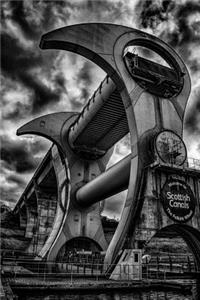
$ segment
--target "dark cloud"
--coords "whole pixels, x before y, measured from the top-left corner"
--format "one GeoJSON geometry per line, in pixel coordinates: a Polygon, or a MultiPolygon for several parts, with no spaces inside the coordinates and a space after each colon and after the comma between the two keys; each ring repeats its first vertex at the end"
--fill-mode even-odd
{"type": "Polygon", "coordinates": [[[58,20],[63,20],[66,24],[69,15],[66,9],[63,12],[63,8],[67,7],[71,7],[71,4],[66,1],[50,0],[46,1],[34,0],[30,1],[20,0],[10,0],[8,1],[3,1],[2,10],[2,22],[5,22],[5,20],[9,20],[13,23],[17,25],[22,32],[26,39],[34,40],[38,41],[40,38],[42,32],[48,31],[53,29],[58,20]]]}
{"type": "Polygon", "coordinates": [[[110,22],[114,21],[121,16],[122,13],[125,8],[126,5],[125,5],[124,1],[116,1],[116,2],[101,0],[96,1],[90,0],[89,0],[84,3],[84,0],[83,2],[83,6],[84,4],[87,8],[88,13],[94,16],[95,14],[95,17],[96,21],[101,20],[104,18],[105,18],[107,22],[110,20],[110,22]]]}
{"type": "Polygon", "coordinates": [[[23,188],[25,187],[26,183],[25,179],[24,179],[20,176],[17,174],[13,174],[9,176],[8,175],[7,179],[10,183],[11,182],[15,183],[23,188]]]}
{"type": "Polygon", "coordinates": [[[8,137],[4,136],[0,139],[2,140],[1,151],[1,168],[2,166],[1,174],[5,181],[5,184],[2,184],[1,189],[1,197],[2,201],[6,201],[12,205],[18,200],[27,184],[27,178],[30,178],[32,174],[41,161],[45,153],[50,145],[39,140],[26,139],[22,140],[13,140],[8,137]]]}
{"type": "Polygon", "coordinates": [[[39,139],[34,139],[31,143],[31,144],[29,143],[27,147],[29,147],[29,151],[31,151],[32,155],[36,155],[42,157],[43,157],[44,153],[46,153],[50,146],[51,142],[47,140],[42,138],[37,138],[39,139]]]}
{"type": "Polygon", "coordinates": [[[66,86],[66,80],[63,74],[60,73],[55,76],[55,81],[56,85],[58,88],[59,90],[59,88],[63,91],[67,92],[66,89],[65,84],[66,86]]]}
{"type": "MultiPolygon", "coordinates": [[[[1,202],[4,203],[5,203],[5,201],[12,205],[16,203],[17,199],[19,198],[19,194],[16,191],[16,187],[12,188],[9,187],[8,189],[4,187],[2,187],[1,190],[1,202]]],[[[22,193],[22,191],[19,187],[19,191],[21,191],[22,193]]]]}
{"type": "Polygon", "coordinates": [[[55,25],[57,20],[61,20],[61,16],[66,17],[67,11],[62,9],[71,5],[66,1],[35,1],[4,1],[2,7],[2,21],[3,29],[1,37],[1,63],[3,75],[24,86],[29,94],[29,103],[22,109],[20,103],[14,104],[15,107],[8,113],[4,115],[6,119],[12,118],[19,119],[23,116],[23,112],[35,115],[43,111],[52,104],[56,104],[60,101],[62,92],[65,92],[64,87],[64,77],[62,73],[57,72],[55,78],[51,75],[54,61],[59,51],[45,52],[41,51],[38,46],[40,38],[43,33],[52,29],[55,25]],[[5,20],[9,20],[16,30],[20,29],[19,36],[13,35],[5,20]],[[45,82],[49,83],[48,86],[41,79],[42,78],[46,79],[45,82]],[[38,71],[40,74],[40,78],[37,76],[38,71]],[[39,70],[35,73],[35,69],[39,70]],[[22,37],[23,42],[20,41],[22,37]],[[31,41],[32,46],[29,45],[31,41]]]}
{"type": "Polygon", "coordinates": [[[200,13],[200,3],[196,3],[189,1],[184,5],[180,6],[179,5],[175,17],[176,18],[179,30],[179,44],[192,42],[193,44],[196,39],[199,42],[200,35],[196,35],[194,28],[189,22],[188,17],[194,14],[199,13],[200,13]]]}
{"type": "Polygon", "coordinates": [[[40,160],[39,159],[34,157],[30,145],[28,145],[28,142],[22,141],[14,141],[5,136],[2,137],[1,154],[1,160],[6,161],[7,165],[18,173],[23,173],[30,172],[34,171],[40,160]]]}
{"type": "Polygon", "coordinates": [[[200,134],[200,122],[199,118],[200,114],[200,88],[199,86],[199,90],[193,92],[192,96],[193,102],[189,110],[188,109],[186,113],[185,124],[185,128],[188,133],[194,135],[199,136],[200,134]]]}
{"type": "MultiPolygon", "coordinates": [[[[18,80],[20,82],[28,89],[32,92],[32,96],[30,99],[31,113],[35,114],[41,111],[50,104],[59,102],[61,90],[58,88],[53,90],[48,87],[44,84],[39,79],[33,72],[33,68],[36,67],[40,68],[40,67],[43,62],[41,55],[36,53],[32,50],[26,50],[21,46],[19,44],[17,40],[6,34],[2,34],[1,39],[2,49],[1,58],[1,62],[2,70],[4,74],[10,77],[14,80],[18,80]]],[[[15,118],[20,117],[20,110],[16,107],[15,118]]]]}
{"type": "Polygon", "coordinates": [[[93,82],[93,70],[94,72],[93,66],[90,62],[86,61],[84,61],[82,66],[75,79],[76,85],[79,89],[80,93],[78,97],[70,97],[69,100],[71,104],[72,110],[79,111],[81,111],[80,110],[86,102],[87,102],[94,92],[93,90],[91,93],[90,89],[91,85],[93,82]]]}
{"type": "Polygon", "coordinates": [[[4,119],[7,120],[20,120],[18,119],[24,118],[25,115],[30,115],[31,111],[30,105],[26,105],[18,101],[12,105],[12,110],[10,111],[5,111],[3,115],[4,119]]]}
{"type": "Polygon", "coordinates": [[[194,20],[193,22],[189,22],[189,18],[195,14],[200,12],[200,4],[191,2],[187,2],[186,4],[180,5],[180,4],[176,6],[176,8],[173,12],[173,16],[176,23],[176,27],[174,31],[173,32],[169,32],[165,35],[166,39],[167,42],[173,47],[177,48],[182,57],[187,60],[189,59],[191,51],[191,44],[199,43],[200,36],[200,32],[199,23],[194,20]]]}
{"type": "MultiPolygon", "coordinates": [[[[171,46],[176,47],[180,46],[184,43],[186,47],[190,42],[194,43],[195,41],[199,42],[199,36],[197,32],[199,28],[198,24],[194,21],[193,24],[190,23],[188,18],[193,15],[200,12],[200,3],[192,1],[182,2],[163,0],[164,1],[149,0],[147,1],[139,1],[137,7],[140,12],[138,15],[138,26],[141,28],[150,28],[155,31],[160,23],[166,22],[173,19],[173,22],[177,25],[174,27],[174,31],[170,31],[166,28],[164,37],[166,42],[168,42],[171,46]]],[[[163,34],[162,30],[160,34],[163,34]]]]}
{"type": "MultiPolygon", "coordinates": [[[[28,12],[29,8],[26,6],[25,5],[25,1],[9,1],[11,11],[11,15],[10,18],[19,25],[25,36],[28,38],[34,39],[37,38],[40,32],[40,27],[39,29],[36,25],[35,27],[32,21],[31,23],[29,19],[28,21],[28,12]]],[[[35,1],[35,4],[39,3],[39,1],[35,1]]]]}
{"type": "Polygon", "coordinates": [[[90,62],[86,61],[83,65],[79,72],[77,77],[77,81],[78,83],[82,83],[87,86],[91,85],[92,81],[92,77],[91,70],[92,69],[91,64],[90,62]]]}
{"type": "Polygon", "coordinates": [[[34,51],[35,49],[31,50],[25,49],[19,44],[19,40],[15,38],[12,37],[6,33],[1,34],[1,66],[4,73],[14,79],[20,79],[23,73],[27,70],[36,66],[37,66],[42,63],[42,60],[40,56],[34,51]]]}
{"type": "Polygon", "coordinates": [[[189,58],[188,61],[189,66],[191,73],[194,73],[192,74],[199,72],[200,70],[200,63],[199,59],[193,58],[189,58]]]}
{"type": "MultiPolygon", "coordinates": [[[[43,14],[43,18],[42,23],[44,32],[51,30],[56,28],[54,27],[58,27],[58,22],[62,24],[65,26],[67,25],[69,20],[72,13],[76,8],[76,4],[69,0],[58,1],[51,0],[53,1],[47,1],[42,3],[43,14]]],[[[38,11],[38,4],[36,8],[38,11]]],[[[41,6],[41,1],[40,4],[41,6]]]]}
{"type": "Polygon", "coordinates": [[[50,90],[48,87],[41,83],[41,81],[30,74],[26,73],[28,74],[26,74],[22,76],[23,80],[23,83],[28,87],[34,92],[31,101],[32,99],[32,113],[35,114],[42,111],[45,107],[51,104],[54,104],[60,101],[60,94],[58,90],[50,90]]]}
{"type": "Polygon", "coordinates": [[[77,77],[77,83],[81,89],[81,97],[84,104],[88,100],[91,95],[90,96],[89,88],[88,88],[92,83],[92,67],[90,62],[86,61],[83,65],[83,66],[80,70],[77,77]]]}
{"type": "Polygon", "coordinates": [[[147,28],[149,27],[153,29],[154,29],[162,22],[168,19],[168,13],[173,9],[175,4],[174,2],[169,0],[159,1],[152,0],[149,0],[145,1],[139,1],[136,10],[138,10],[141,12],[138,19],[139,21],[139,26],[143,28],[147,28]]]}

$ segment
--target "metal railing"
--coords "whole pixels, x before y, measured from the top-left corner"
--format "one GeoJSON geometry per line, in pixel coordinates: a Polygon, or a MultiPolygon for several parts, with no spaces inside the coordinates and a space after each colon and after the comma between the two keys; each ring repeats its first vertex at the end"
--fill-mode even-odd
{"type": "MultiPolygon", "coordinates": [[[[188,168],[194,170],[200,171],[200,160],[195,158],[189,157],[186,159],[184,163],[179,165],[173,158],[171,161],[167,162],[163,162],[161,158],[157,156],[156,160],[153,164],[153,165],[157,164],[164,165],[172,167],[176,166],[177,167],[184,168],[188,168]]],[[[179,158],[180,160],[181,162],[181,157],[179,158]]]]}
{"type": "Polygon", "coordinates": [[[200,160],[195,158],[188,158],[187,161],[187,167],[192,168],[190,169],[200,170],[200,160]]]}
{"type": "MultiPolygon", "coordinates": [[[[102,264],[86,263],[47,262],[35,261],[27,259],[16,260],[9,258],[5,258],[2,263],[2,271],[9,277],[14,279],[22,277],[29,278],[34,278],[38,280],[45,281],[52,280],[56,282],[60,280],[65,280],[72,283],[80,279],[98,281],[106,278],[104,270],[107,270],[106,266],[102,264]]],[[[158,258],[153,261],[147,261],[142,263],[142,265],[135,265],[125,264],[111,265],[112,273],[111,279],[116,278],[120,280],[158,279],[165,280],[173,278],[181,278],[184,276],[188,277],[190,273],[196,273],[196,267],[193,260],[192,262],[189,258],[183,261],[175,262],[177,261],[164,262],[158,258]]]]}

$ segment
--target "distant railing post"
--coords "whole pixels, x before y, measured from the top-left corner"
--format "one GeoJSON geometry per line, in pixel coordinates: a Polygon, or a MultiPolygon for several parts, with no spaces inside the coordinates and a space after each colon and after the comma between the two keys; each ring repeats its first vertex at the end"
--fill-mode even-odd
{"type": "Polygon", "coordinates": [[[187,256],[188,264],[188,269],[190,273],[191,271],[191,265],[190,258],[191,257],[187,256]]]}
{"type": "Polygon", "coordinates": [[[149,266],[146,258],[146,279],[148,279],[148,276],[149,266]]]}
{"type": "Polygon", "coordinates": [[[131,279],[131,276],[129,276],[130,269],[130,265],[128,265],[128,281],[130,277],[131,279]]]}
{"type": "Polygon", "coordinates": [[[164,281],[166,281],[166,268],[164,271],[164,281]]]}
{"type": "Polygon", "coordinates": [[[46,269],[46,263],[44,266],[43,277],[43,281],[47,280],[46,279],[46,273],[45,275],[46,269]]]}
{"type": "Polygon", "coordinates": [[[95,271],[96,269],[96,276],[95,277],[97,282],[98,278],[98,264],[94,265],[96,266],[95,271]]]}
{"type": "Polygon", "coordinates": [[[85,275],[86,269],[85,263],[84,261],[83,268],[83,272],[85,275]]]}
{"type": "Polygon", "coordinates": [[[70,284],[72,287],[72,274],[73,268],[72,270],[73,266],[71,262],[71,268],[70,273],[71,271],[70,278],[70,284]]]}
{"type": "Polygon", "coordinates": [[[170,271],[172,271],[173,266],[171,256],[169,254],[169,261],[170,267],[170,271]]]}
{"type": "Polygon", "coordinates": [[[159,263],[159,257],[157,255],[157,278],[159,278],[159,266],[160,268],[159,263]]]}
{"type": "Polygon", "coordinates": [[[94,270],[93,267],[94,269],[94,264],[92,262],[91,265],[91,273],[93,276],[94,270]]]}
{"type": "Polygon", "coordinates": [[[79,275],[79,267],[80,267],[78,262],[77,267],[77,272],[79,275]]]}

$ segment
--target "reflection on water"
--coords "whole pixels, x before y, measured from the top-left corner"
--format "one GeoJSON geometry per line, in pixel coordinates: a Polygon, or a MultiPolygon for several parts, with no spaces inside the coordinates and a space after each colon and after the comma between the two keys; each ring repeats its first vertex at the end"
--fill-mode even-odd
{"type": "Polygon", "coordinates": [[[191,300],[193,299],[192,295],[186,295],[180,294],[176,292],[156,291],[149,291],[145,292],[135,291],[126,293],[124,292],[120,292],[112,291],[114,292],[106,293],[89,293],[87,294],[85,293],[81,295],[79,294],[59,294],[42,294],[40,291],[40,295],[19,295],[18,299],[25,300],[80,300],[91,300],[95,299],[100,300],[191,300]]]}

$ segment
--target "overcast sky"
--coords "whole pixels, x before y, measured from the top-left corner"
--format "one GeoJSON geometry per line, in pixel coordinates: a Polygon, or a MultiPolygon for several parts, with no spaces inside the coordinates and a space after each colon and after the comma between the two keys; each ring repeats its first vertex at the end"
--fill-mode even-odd
{"type": "MultiPolygon", "coordinates": [[[[166,0],[160,1],[128,0],[120,1],[116,0],[90,1],[83,0],[59,1],[10,1],[1,1],[1,51],[2,57],[1,68],[1,112],[2,116],[1,137],[1,200],[12,206],[19,198],[22,192],[51,143],[40,137],[30,136],[16,137],[17,128],[34,118],[48,113],[62,111],[80,111],[83,106],[104,77],[105,73],[92,63],[78,55],[66,51],[50,50],[40,50],[38,45],[42,34],[57,28],[78,23],[93,22],[106,22],[119,24],[136,28],[155,35],[171,45],[182,57],[190,72],[192,83],[192,90],[187,108],[184,129],[184,138],[188,151],[188,156],[200,159],[200,6],[199,1],[170,1],[166,0]]],[[[109,215],[118,217],[123,203],[124,193],[106,202],[105,213],[109,215]]],[[[128,153],[127,138],[121,143],[117,145],[112,161],[118,160],[128,153]]]]}

